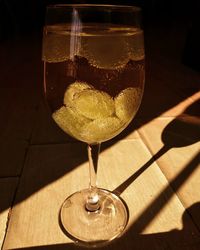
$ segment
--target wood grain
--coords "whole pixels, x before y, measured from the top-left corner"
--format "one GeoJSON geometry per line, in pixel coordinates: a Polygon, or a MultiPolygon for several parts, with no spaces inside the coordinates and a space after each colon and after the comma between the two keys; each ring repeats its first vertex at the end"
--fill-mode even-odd
{"type": "Polygon", "coordinates": [[[36,111],[36,99],[33,92],[31,96],[30,95],[31,89],[25,88],[0,88],[0,111],[1,115],[0,120],[0,154],[1,164],[0,173],[0,177],[4,177],[15,176],[19,175],[22,169],[25,155],[28,145],[34,123],[36,111]]]}
{"type": "Polygon", "coordinates": [[[18,179],[19,178],[0,178],[0,249],[2,246],[5,235],[8,221],[9,213],[12,203],[16,187],[17,187],[18,179]]]}
{"type": "Polygon", "coordinates": [[[174,190],[185,207],[189,209],[194,220],[200,229],[199,208],[194,209],[193,205],[196,204],[198,208],[200,201],[200,194],[198,190],[200,190],[200,157],[199,153],[200,149],[200,144],[199,140],[200,136],[200,123],[198,118],[189,116],[184,118],[161,118],[155,119],[146,125],[142,127],[139,131],[142,137],[145,141],[155,158],[159,157],[157,160],[160,168],[168,180],[174,190]]]}

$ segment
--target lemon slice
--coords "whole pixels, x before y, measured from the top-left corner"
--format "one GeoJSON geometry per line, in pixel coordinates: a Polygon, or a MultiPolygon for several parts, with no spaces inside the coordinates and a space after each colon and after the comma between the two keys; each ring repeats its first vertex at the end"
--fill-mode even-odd
{"type": "Polygon", "coordinates": [[[119,119],[115,117],[109,117],[105,118],[100,118],[88,123],[83,127],[81,136],[86,142],[91,143],[102,142],[107,140],[110,139],[118,134],[122,131],[122,127],[123,125],[119,119]]]}
{"type": "Polygon", "coordinates": [[[104,118],[110,116],[114,113],[115,110],[114,101],[111,96],[110,96],[106,93],[105,92],[91,89],[86,89],[88,90],[84,90],[78,94],[77,94],[75,99],[74,100],[74,104],[77,111],[77,112],[86,117],[93,120],[96,119],[100,118],[104,118]]]}
{"type": "Polygon", "coordinates": [[[129,57],[134,61],[144,60],[145,54],[144,50],[144,46],[143,31],[138,29],[136,32],[126,38],[127,40],[127,45],[129,49],[129,57]]]}
{"type": "Polygon", "coordinates": [[[145,56],[144,53],[144,49],[133,50],[133,48],[130,52],[130,59],[134,61],[137,61],[144,60],[145,56]]]}
{"type": "Polygon", "coordinates": [[[114,100],[115,100],[115,111],[118,118],[124,122],[128,122],[133,118],[137,111],[140,103],[141,97],[142,92],[140,88],[132,88],[130,87],[120,92],[114,100]]]}
{"type": "Polygon", "coordinates": [[[129,53],[126,41],[124,37],[122,35],[122,37],[110,35],[111,36],[90,36],[82,37],[82,45],[80,51],[80,55],[86,58],[92,66],[99,68],[111,69],[115,69],[124,67],[129,60],[128,53],[129,53]]]}
{"type": "Polygon", "coordinates": [[[69,86],[65,92],[64,97],[64,104],[67,106],[71,106],[75,105],[73,103],[76,93],[77,94],[83,90],[93,88],[92,86],[84,82],[81,82],[77,81],[72,84],[70,85],[69,86]]]}
{"type": "Polygon", "coordinates": [[[64,107],[64,106],[59,109],[52,114],[52,117],[54,120],[63,131],[76,138],[80,140],[81,140],[81,133],[82,127],[91,121],[83,116],[79,115],[72,109],[68,107],[64,107]]]}

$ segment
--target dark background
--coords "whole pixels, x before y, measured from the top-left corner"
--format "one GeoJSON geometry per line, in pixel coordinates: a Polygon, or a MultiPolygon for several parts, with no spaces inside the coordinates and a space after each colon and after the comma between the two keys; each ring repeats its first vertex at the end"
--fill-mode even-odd
{"type": "Polygon", "coordinates": [[[148,22],[157,21],[166,21],[171,22],[178,19],[178,20],[182,19],[186,20],[190,22],[196,22],[195,17],[197,19],[199,11],[199,5],[200,5],[198,0],[190,0],[186,1],[176,0],[126,0],[122,1],[112,0],[103,0],[99,1],[85,0],[64,1],[40,0],[0,0],[0,12],[1,38],[5,36],[14,32],[24,32],[26,31],[40,28],[43,25],[45,13],[45,9],[48,4],[65,3],[89,3],[93,4],[97,3],[102,4],[113,4],[134,5],[139,6],[143,9],[143,13],[146,21],[148,18],[148,22]]]}
{"type": "Polygon", "coordinates": [[[84,1],[85,0],[73,1],[31,0],[0,0],[0,43],[8,39],[18,36],[33,32],[41,32],[45,17],[45,9],[48,4],[65,3],[87,3],[114,4],[135,5],[141,7],[143,11],[143,17],[144,27],[146,30],[150,26],[160,26],[164,29],[178,26],[177,27],[178,30],[181,24],[183,26],[187,33],[185,37],[185,47],[182,56],[183,63],[195,69],[200,70],[200,65],[199,61],[200,55],[200,48],[199,50],[200,39],[198,34],[200,29],[200,0],[190,0],[186,1],[176,0],[131,0],[117,1],[111,0],[107,1],[103,0],[99,1],[90,0],[84,1]]]}

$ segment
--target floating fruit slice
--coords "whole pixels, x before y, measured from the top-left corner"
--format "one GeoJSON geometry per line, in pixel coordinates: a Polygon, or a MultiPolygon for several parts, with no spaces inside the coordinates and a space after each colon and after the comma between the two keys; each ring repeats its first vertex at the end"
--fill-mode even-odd
{"type": "Polygon", "coordinates": [[[120,92],[114,100],[115,100],[115,111],[118,118],[124,122],[128,122],[133,118],[136,113],[140,103],[141,97],[142,92],[140,88],[132,88],[130,87],[120,92]]]}
{"type": "Polygon", "coordinates": [[[57,34],[55,31],[50,33],[50,32],[46,35],[44,35],[43,42],[43,52],[42,59],[47,62],[54,63],[66,61],[69,57],[70,51],[70,43],[69,36],[66,35],[58,32],[57,34]]]}
{"type": "Polygon", "coordinates": [[[95,36],[88,36],[82,37],[82,45],[80,51],[80,55],[88,59],[89,63],[95,67],[99,68],[112,69],[120,68],[124,66],[125,66],[129,59],[128,54],[129,53],[126,41],[123,36],[117,36],[111,34],[111,35],[107,36],[103,36],[99,35],[95,36]]]}
{"type": "Polygon", "coordinates": [[[136,30],[136,32],[126,38],[127,40],[127,45],[129,49],[129,58],[133,60],[134,61],[144,60],[145,55],[144,50],[144,46],[143,31],[141,30],[136,30]]]}
{"type": "Polygon", "coordinates": [[[79,114],[79,115],[70,108],[68,107],[64,107],[64,106],[59,109],[52,114],[52,117],[54,120],[63,131],[80,140],[81,140],[80,134],[81,134],[82,127],[87,123],[91,121],[92,120],[90,120],[79,114]]]}
{"type": "Polygon", "coordinates": [[[74,98],[75,107],[77,111],[77,112],[86,117],[93,120],[93,119],[104,118],[112,115],[113,114],[115,110],[114,101],[111,96],[104,92],[91,89],[86,89],[88,90],[84,90],[78,94],[77,94],[75,100],[74,98]]]}
{"type": "Polygon", "coordinates": [[[122,125],[123,125],[119,119],[115,117],[109,117],[105,118],[100,118],[88,123],[83,127],[82,131],[81,136],[86,142],[91,143],[102,142],[112,138],[118,134],[122,131],[122,125]]]}
{"type": "Polygon", "coordinates": [[[75,82],[68,87],[64,95],[64,104],[68,106],[72,106],[74,105],[73,102],[76,94],[80,93],[83,90],[92,88],[92,86],[84,82],[81,82],[77,81],[75,82]]]}

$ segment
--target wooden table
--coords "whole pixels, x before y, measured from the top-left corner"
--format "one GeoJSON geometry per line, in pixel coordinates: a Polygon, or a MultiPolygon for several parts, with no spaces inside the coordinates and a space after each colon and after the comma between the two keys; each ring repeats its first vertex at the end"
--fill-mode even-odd
{"type": "MultiPolygon", "coordinates": [[[[147,36],[147,69],[145,93],[141,107],[133,123],[120,135],[114,139],[102,145],[98,173],[98,186],[117,192],[126,202],[129,209],[129,221],[125,234],[120,238],[102,249],[133,250],[151,249],[155,250],[174,249],[186,250],[200,249],[200,179],[199,152],[200,146],[199,139],[200,135],[199,104],[200,94],[199,90],[200,74],[181,64],[179,60],[183,41],[180,46],[182,32],[172,45],[170,38],[176,33],[171,31],[170,37],[168,33],[158,41],[157,33],[147,36]]],[[[77,246],[62,232],[58,222],[58,215],[61,204],[66,197],[76,191],[88,187],[88,167],[86,149],[86,145],[76,141],[65,135],[51,120],[48,116],[41,98],[42,70],[40,59],[41,40],[36,35],[20,40],[1,44],[0,49],[3,55],[1,59],[2,71],[0,76],[1,84],[0,99],[1,121],[0,125],[1,137],[0,151],[1,157],[0,180],[0,244],[3,250],[18,249],[82,249],[77,246]],[[12,59],[8,67],[5,62],[12,54],[12,59]]]]}

